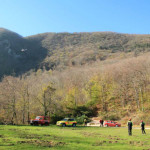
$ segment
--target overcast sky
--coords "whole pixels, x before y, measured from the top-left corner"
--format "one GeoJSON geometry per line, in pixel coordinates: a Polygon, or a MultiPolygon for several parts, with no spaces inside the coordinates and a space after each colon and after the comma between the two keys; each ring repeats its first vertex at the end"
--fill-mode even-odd
{"type": "Polygon", "coordinates": [[[145,34],[150,34],[150,0],[0,0],[0,27],[2,27],[13,31],[23,36],[27,36],[47,32],[82,32],[105,31],[109,31],[122,33],[145,34]]]}

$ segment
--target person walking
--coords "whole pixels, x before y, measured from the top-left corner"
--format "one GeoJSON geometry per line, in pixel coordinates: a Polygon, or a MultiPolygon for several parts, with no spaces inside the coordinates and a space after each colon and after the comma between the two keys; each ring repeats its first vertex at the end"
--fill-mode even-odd
{"type": "Polygon", "coordinates": [[[132,128],[133,124],[131,120],[130,118],[127,124],[128,126],[128,132],[129,136],[132,136],[132,128]]]}
{"type": "Polygon", "coordinates": [[[143,120],[141,120],[141,125],[140,123],[141,126],[142,134],[146,134],[145,129],[145,122],[144,124],[143,120]]]}

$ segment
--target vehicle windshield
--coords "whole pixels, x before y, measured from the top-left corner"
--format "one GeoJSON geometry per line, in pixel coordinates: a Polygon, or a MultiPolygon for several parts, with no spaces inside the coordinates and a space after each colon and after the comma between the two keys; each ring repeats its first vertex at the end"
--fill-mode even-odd
{"type": "Polygon", "coordinates": [[[62,121],[67,121],[69,119],[63,118],[65,119],[61,120],[62,121]]]}
{"type": "Polygon", "coordinates": [[[38,116],[37,115],[36,119],[41,120],[42,118],[38,116]]]}

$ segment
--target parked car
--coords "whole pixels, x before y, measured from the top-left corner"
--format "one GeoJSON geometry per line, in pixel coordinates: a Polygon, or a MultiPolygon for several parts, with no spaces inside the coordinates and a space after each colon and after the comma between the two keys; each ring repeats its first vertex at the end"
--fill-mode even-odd
{"type": "Polygon", "coordinates": [[[117,122],[113,121],[104,121],[103,126],[106,127],[121,127],[121,124],[117,122]]]}
{"type": "Polygon", "coordinates": [[[30,125],[36,125],[34,126],[43,125],[48,126],[50,123],[50,118],[45,116],[38,116],[34,119],[31,119],[30,121],[30,125]]]}
{"type": "Polygon", "coordinates": [[[75,127],[77,123],[77,121],[75,119],[71,118],[64,118],[63,120],[59,121],[57,121],[56,125],[65,127],[66,126],[71,126],[75,127]]]}

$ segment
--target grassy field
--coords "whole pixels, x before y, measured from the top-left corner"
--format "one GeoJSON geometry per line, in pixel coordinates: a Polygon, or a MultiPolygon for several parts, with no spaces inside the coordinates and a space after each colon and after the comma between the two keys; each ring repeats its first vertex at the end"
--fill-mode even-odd
{"type": "Polygon", "coordinates": [[[132,149],[150,149],[150,130],[146,130],[147,134],[142,136],[141,131],[142,130],[137,129],[133,129],[133,136],[128,136],[127,129],[128,128],[111,128],[89,127],[81,127],[83,126],[75,127],[66,127],[48,126],[44,127],[38,126],[37,127],[33,126],[12,126],[6,125],[8,126],[1,125],[0,128],[0,150],[35,150],[33,149],[40,150],[49,150],[47,149],[56,150],[90,150],[111,149],[120,150],[127,149],[131,150],[132,149]]]}

